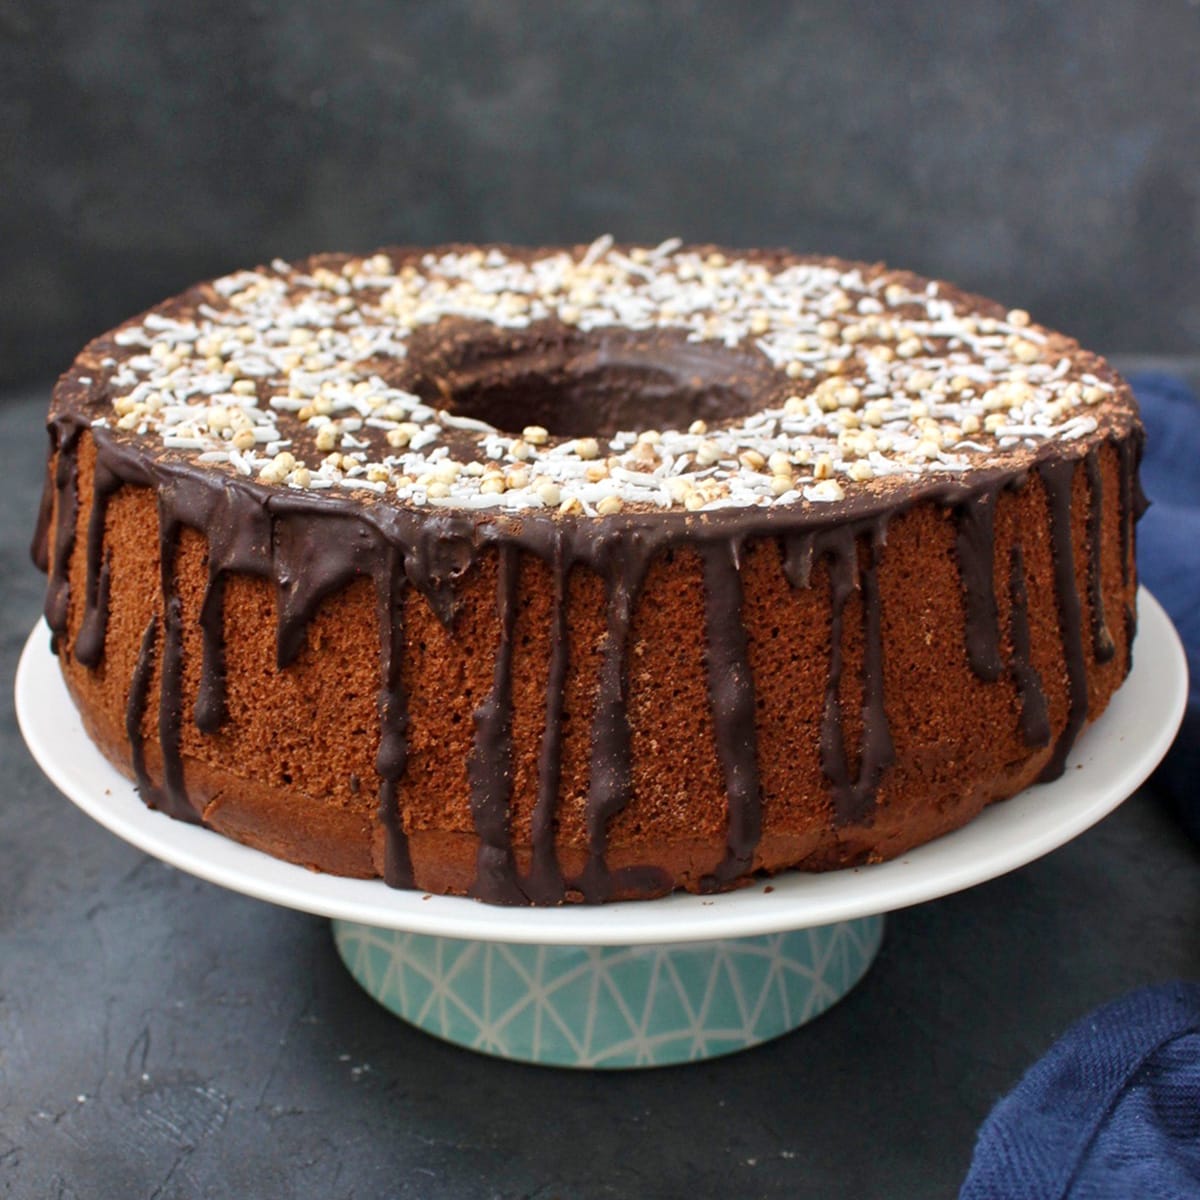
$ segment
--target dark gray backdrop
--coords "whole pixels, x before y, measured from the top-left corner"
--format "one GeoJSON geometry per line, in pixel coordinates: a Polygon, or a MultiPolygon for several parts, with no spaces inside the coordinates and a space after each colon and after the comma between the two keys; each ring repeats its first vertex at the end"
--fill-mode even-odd
{"type": "Polygon", "coordinates": [[[1011,0],[1007,2],[745,3],[465,0],[410,5],[388,0],[0,0],[0,383],[48,376],[90,335],[199,277],[268,258],[322,248],[364,249],[383,242],[586,240],[603,230],[631,240],[680,235],[738,245],[769,244],[888,260],[948,278],[1026,308],[1105,351],[1191,352],[1200,340],[1200,86],[1200,7],[1192,0],[1011,0]]]}

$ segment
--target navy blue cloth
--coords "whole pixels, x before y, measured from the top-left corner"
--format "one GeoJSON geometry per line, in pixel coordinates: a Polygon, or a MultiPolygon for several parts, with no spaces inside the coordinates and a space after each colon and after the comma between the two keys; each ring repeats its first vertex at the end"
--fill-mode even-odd
{"type": "Polygon", "coordinates": [[[995,1108],[980,1131],[970,1170],[959,1200],[1190,1200],[1200,1197],[1200,983],[1179,983],[1143,989],[1104,1007],[1075,1025],[995,1108]]]}
{"type": "Polygon", "coordinates": [[[1200,403],[1182,382],[1171,376],[1149,373],[1132,375],[1130,381],[1141,406],[1147,437],[1142,472],[1143,486],[1152,503],[1138,528],[1138,566],[1141,580],[1169,612],[1187,651],[1190,680],[1189,703],[1182,729],[1169,755],[1154,776],[1153,787],[1165,794],[1192,835],[1200,840],[1200,403]]]}

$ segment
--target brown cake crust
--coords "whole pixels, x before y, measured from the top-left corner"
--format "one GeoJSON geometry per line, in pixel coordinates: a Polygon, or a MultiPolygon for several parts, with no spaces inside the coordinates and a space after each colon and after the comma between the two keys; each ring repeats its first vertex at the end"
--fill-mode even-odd
{"type": "MultiPolygon", "coordinates": [[[[452,622],[414,585],[393,594],[397,684],[388,692],[389,651],[376,578],[346,571],[308,613],[296,657],[280,665],[281,580],[236,568],[225,573],[219,615],[224,712],[217,729],[201,730],[192,716],[205,685],[204,609],[212,584],[212,530],[181,523],[164,537],[164,496],[179,474],[177,458],[91,422],[105,398],[98,364],[113,351],[112,336],[88,349],[55,390],[50,482],[39,541],[52,572],[50,610],[65,679],[93,740],[169,811],[168,758],[177,761],[186,802],[209,828],[287,860],[350,877],[388,874],[389,834],[379,804],[389,785],[379,762],[389,696],[404,695],[404,763],[395,785],[411,887],[513,902],[616,898],[733,886],[757,872],[830,868],[893,857],[951,830],[1060,765],[1082,719],[1095,720],[1129,671],[1137,590],[1132,554],[1140,428],[1129,392],[1103,363],[1064,340],[1075,370],[1101,376],[1112,387],[1093,435],[1014,456],[961,478],[882,481],[818,517],[630,512],[606,518],[532,514],[506,527],[512,538],[479,535],[454,586],[452,622]],[[597,869],[597,743],[614,632],[613,573],[602,561],[564,566],[536,540],[538,524],[555,529],[664,530],[631,591],[622,676],[630,778],[625,800],[602,823],[603,882],[597,869]],[[504,697],[506,867],[490,857],[478,775],[495,698],[504,697]],[[727,732],[752,703],[754,794],[738,811],[727,732]],[[724,700],[714,692],[713,656],[720,655],[735,677],[743,667],[753,685],[724,700]],[[557,772],[549,838],[536,833],[547,772],[557,772]],[[104,612],[98,650],[79,654],[81,633],[95,624],[101,590],[104,612]],[[557,633],[566,629],[561,692],[552,687],[557,633]],[[558,889],[537,878],[536,855],[551,855],[558,889]],[[984,508],[987,527],[978,544],[970,542],[970,512],[984,508]],[[972,600],[969,572],[982,572],[991,602],[972,600]],[[730,642],[714,624],[740,614],[741,633],[730,642]],[[729,577],[737,589],[724,609],[712,597],[729,577]],[[171,622],[178,625],[177,661],[167,669],[171,622]],[[559,743],[550,761],[545,750],[551,726],[559,743]],[[511,677],[500,688],[497,663],[505,660],[511,677]],[[493,868],[505,886],[480,886],[493,868]],[[164,693],[164,669],[178,672],[164,693]]],[[[378,511],[381,502],[354,494],[338,501],[339,519],[378,511]]]]}

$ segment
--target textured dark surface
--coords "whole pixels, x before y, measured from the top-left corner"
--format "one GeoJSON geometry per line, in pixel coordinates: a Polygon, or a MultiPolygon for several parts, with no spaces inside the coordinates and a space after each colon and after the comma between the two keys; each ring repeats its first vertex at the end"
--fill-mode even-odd
{"type": "Polygon", "coordinates": [[[0,523],[0,647],[4,684],[0,707],[0,1195],[20,1198],[118,1196],[126,1200],[238,1196],[338,1199],[353,1197],[673,1197],[681,1195],[916,1197],[953,1196],[966,1169],[976,1128],[992,1104],[1072,1021],[1094,1006],[1145,982],[1200,977],[1200,854],[1146,792],[1066,848],[1004,879],[892,916],[880,960],[851,997],[809,1027],[758,1050],[692,1067],[613,1075],[557,1072],[492,1061],[435,1041],[395,1020],[361,993],[339,963],[326,922],[236,896],[167,868],[118,841],[58,796],[30,759],[14,726],[10,683],[19,650],[41,607],[42,581],[25,556],[42,466],[44,390],[5,397],[0,426],[9,464],[0,523]]]}
{"type": "Polygon", "coordinates": [[[1200,249],[1200,90],[1195,85],[1200,9],[1190,0],[1037,0],[845,4],[838,0],[808,2],[453,0],[419,6],[376,0],[191,1],[0,0],[0,381],[39,377],[64,366],[83,339],[206,274],[317,249],[363,249],[382,242],[501,239],[533,243],[587,239],[606,230],[633,240],[668,236],[884,259],[989,293],[1103,350],[1191,351],[1200,336],[1200,295],[1192,284],[1200,249]]]}

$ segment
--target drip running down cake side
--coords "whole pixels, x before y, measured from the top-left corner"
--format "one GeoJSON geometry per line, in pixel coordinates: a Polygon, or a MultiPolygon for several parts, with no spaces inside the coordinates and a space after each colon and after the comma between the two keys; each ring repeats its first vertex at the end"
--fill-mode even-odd
{"type": "Polygon", "coordinates": [[[1016,311],[886,266],[677,244],[625,248],[603,239],[569,250],[458,246],[281,262],[197,286],[89,344],[56,386],[50,414],[50,462],[33,555],[49,576],[45,614],[66,680],[90,735],[155,808],[315,869],[506,904],[588,902],[724,889],[779,869],[823,870],[892,857],[964,824],[991,802],[1061,773],[1072,744],[1128,674],[1136,626],[1134,545],[1142,432],[1130,390],[1103,360],[1016,311]]]}

